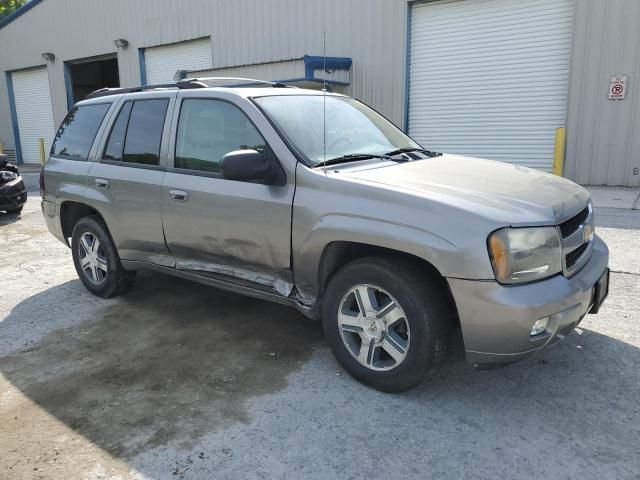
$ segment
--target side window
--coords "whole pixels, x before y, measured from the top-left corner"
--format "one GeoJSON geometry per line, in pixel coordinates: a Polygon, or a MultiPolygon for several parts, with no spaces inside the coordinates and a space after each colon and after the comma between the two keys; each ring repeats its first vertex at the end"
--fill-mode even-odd
{"type": "Polygon", "coordinates": [[[182,103],[178,124],[175,153],[175,167],[185,169],[219,173],[221,159],[229,152],[242,149],[254,149],[263,153],[266,148],[266,142],[245,114],[237,107],[227,102],[213,99],[185,99],[182,103]]]}
{"type": "MultiPolygon", "coordinates": [[[[126,132],[122,158],[123,162],[151,165],[159,165],[160,146],[168,103],[168,99],[144,99],[133,102],[126,132]]],[[[119,125],[114,125],[114,129],[119,125]]],[[[116,148],[114,140],[114,149],[116,148]]]]}
{"type": "Polygon", "coordinates": [[[56,135],[51,150],[51,155],[81,160],[86,160],[98,130],[111,104],[107,103],[76,106],[67,114],[56,135]]]}
{"type": "Polygon", "coordinates": [[[133,102],[127,101],[121,109],[109,135],[109,139],[102,157],[103,159],[115,161],[122,161],[123,155],[126,131],[130,113],[133,102]]]}

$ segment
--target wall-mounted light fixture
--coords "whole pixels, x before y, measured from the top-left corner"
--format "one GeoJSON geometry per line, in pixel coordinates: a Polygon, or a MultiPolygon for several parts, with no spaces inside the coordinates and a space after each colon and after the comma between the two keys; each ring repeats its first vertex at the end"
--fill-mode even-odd
{"type": "Polygon", "coordinates": [[[46,53],[42,53],[41,55],[44,60],[48,62],[52,62],[55,60],[55,56],[54,54],[49,52],[44,52],[46,53]]]}
{"type": "Polygon", "coordinates": [[[121,38],[114,40],[114,42],[115,46],[119,48],[126,48],[129,44],[130,43],[126,40],[121,38]]]}

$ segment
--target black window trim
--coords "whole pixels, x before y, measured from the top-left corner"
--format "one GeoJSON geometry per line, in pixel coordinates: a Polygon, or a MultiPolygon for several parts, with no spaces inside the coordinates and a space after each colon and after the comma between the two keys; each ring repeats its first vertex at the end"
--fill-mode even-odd
{"type": "Polygon", "coordinates": [[[75,161],[82,161],[84,162],[89,161],[90,155],[98,134],[104,123],[110,108],[114,102],[112,101],[106,101],[102,102],[99,102],[81,105],[74,105],[71,110],[69,110],[60,126],[56,132],[56,137],[59,130],[62,126],[73,109],[78,109],[82,107],[86,107],[100,105],[107,105],[109,106],[105,112],[91,141],[88,152],[86,157],[73,156],[62,154],[56,154],[52,151],[55,145],[55,136],[49,153],[49,157],[57,158],[75,161]]]}
{"type": "Polygon", "coordinates": [[[224,180],[224,179],[221,173],[189,169],[170,166],[165,170],[168,172],[186,175],[206,177],[210,178],[214,178],[224,180]]]}
{"type": "Polygon", "coordinates": [[[107,135],[102,151],[100,155],[100,162],[106,161],[116,163],[122,162],[122,160],[118,161],[116,160],[106,159],[105,156],[112,135],[120,114],[128,103],[132,105],[128,115],[123,137],[122,148],[120,152],[120,158],[123,158],[123,155],[127,132],[130,118],[133,107],[134,100],[126,99],[115,114],[114,119],[110,126],[110,129],[107,135]]]}
{"type": "Polygon", "coordinates": [[[162,165],[152,165],[139,163],[119,161],[100,159],[99,163],[111,165],[120,166],[143,169],[154,170],[166,171],[168,169],[162,165]]]}
{"type": "Polygon", "coordinates": [[[145,97],[143,98],[125,98],[117,112],[115,112],[115,116],[103,146],[102,152],[97,160],[100,163],[118,166],[122,166],[152,170],[167,171],[167,167],[161,164],[162,144],[165,126],[167,119],[167,114],[171,101],[171,97],[145,97]],[[151,100],[165,100],[168,102],[162,127],[160,142],[160,150],[158,158],[159,165],[154,165],[132,162],[126,162],[122,160],[112,160],[103,158],[110,140],[112,131],[118,119],[119,114],[128,102],[133,103],[127,119],[127,123],[125,129],[121,157],[124,158],[124,152],[131,114],[133,111],[133,106],[135,102],[144,101],[149,101],[151,100]]]}
{"type": "MultiPolygon", "coordinates": [[[[180,103],[177,114],[173,147],[169,161],[169,166],[165,169],[168,172],[186,175],[197,176],[225,180],[221,173],[175,167],[175,161],[178,137],[178,131],[183,104],[184,100],[192,99],[193,100],[203,100],[224,102],[230,104],[241,112],[253,126],[258,134],[262,137],[265,142],[265,146],[273,153],[272,160],[277,162],[277,166],[281,171],[286,184],[286,175],[284,169],[271,146],[261,131],[253,121],[240,106],[230,100],[217,97],[195,96],[184,96],[177,99],[180,103]]],[[[243,182],[250,183],[263,184],[262,182],[243,182]]]]}

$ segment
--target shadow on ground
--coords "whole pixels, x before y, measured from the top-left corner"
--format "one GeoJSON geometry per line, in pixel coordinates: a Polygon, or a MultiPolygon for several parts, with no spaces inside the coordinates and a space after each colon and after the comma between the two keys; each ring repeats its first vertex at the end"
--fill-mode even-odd
{"type": "Polygon", "coordinates": [[[20,220],[22,215],[21,213],[9,213],[1,211],[0,212],[0,227],[4,225],[8,225],[12,223],[16,222],[20,220]]]}
{"type": "MultiPolygon", "coordinates": [[[[0,371],[5,378],[48,412],[113,455],[122,458],[129,458],[147,449],[173,441],[189,444],[205,433],[232,422],[248,422],[249,416],[244,404],[247,398],[280,390],[286,386],[288,374],[297,369],[311,356],[314,346],[323,340],[319,324],[309,321],[293,309],[228,293],[189,282],[159,275],[141,274],[131,292],[117,300],[104,301],[106,305],[95,311],[93,318],[73,328],[52,331],[40,341],[28,348],[0,359],[0,371]]],[[[44,314],[37,294],[18,304],[0,325],[0,338],[11,329],[23,329],[26,338],[30,331],[19,326],[44,314]]],[[[68,301],[70,285],[64,284],[41,293],[55,303],[68,301]]],[[[75,315],[72,302],[67,315],[75,315]]],[[[28,344],[27,337],[20,345],[28,344]]]]}
{"type": "MultiPolygon", "coordinates": [[[[637,452],[639,375],[640,348],[585,328],[541,356],[495,370],[477,371],[465,363],[460,339],[454,340],[452,355],[434,376],[415,389],[400,395],[386,395],[360,386],[331,368],[319,323],[310,322],[293,309],[231,294],[177,279],[142,273],[131,293],[120,299],[102,302],[91,318],[67,329],[54,330],[27,348],[0,358],[0,374],[51,415],[114,456],[126,460],[157,447],[170,444],[190,450],[208,434],[226,435],[222,428],[257,421],[260,426],[245,454],[271,457],[280,447],[293,449],[302,460],[319,462],[334,473],[348,467],[330,460],[341,458],[357,445],[372,462],[361,466],[363,475],[375,476],[377,454],[393,442],[400,455],[389,466],[390,470],[407,468],[424,455],[436,477],[449,475],[437,466],[454,465],[458,474],[466,464],[484,465],[474,472],[479,477],[496,477],[496,463],[483,458],[500,458],[500,468],[516,477],[535,471],[543,477],[557,478],[556,472],[575,472],[577,458],[584,471],[617,473],[620,479],[631,470],[637,452]],[[250,398],[285,389],[289,374],[303,367],[316,349],[322,349],[322,371],[316,372],[316,365],[308,365],[292,386],[299,396],[285,401],[283,411],[256,419],[248,407],[250,398]],[[307,454],[318,447],[325,457],[307,454]],[[354,414],[354,405],[367,406],[354,414]],[[539,460],[554,457],[553,463],[539,460]]],[[[73,316],[80,300],[72,297],[83,289],[77,280],[51,288],[18,304],[0,325],[0,339],[13,337],[18,345],[29,344],[30,331],[23,326],[45,314],[46,304],[68,302],[68,315],[73,316]]],[[[624,313],[624,306],[615,295],[607,308],[624,313]]]]}

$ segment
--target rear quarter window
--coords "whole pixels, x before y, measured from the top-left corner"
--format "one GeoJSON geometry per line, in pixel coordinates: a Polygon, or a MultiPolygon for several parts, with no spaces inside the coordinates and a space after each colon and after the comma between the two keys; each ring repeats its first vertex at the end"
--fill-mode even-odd
{"type": "Polygon", "coordinates": [[[78,160],[86,160],[98,130],[111,104],[109,103],[75,106],[67,115],[61,125],[54,139],[50,154],[53,156],[78,160]]]}

